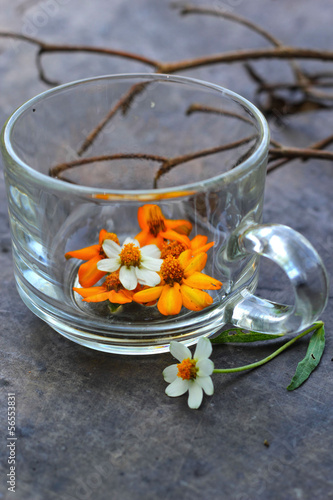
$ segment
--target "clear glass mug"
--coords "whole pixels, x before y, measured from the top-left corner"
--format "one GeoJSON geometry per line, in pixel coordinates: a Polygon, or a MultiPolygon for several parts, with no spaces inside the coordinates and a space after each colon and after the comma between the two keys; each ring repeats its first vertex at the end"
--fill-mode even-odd
{"type": "Polygon", "coordinates": [[[219,86],[184,77],[163,75],[133,74],[100,77],[62,85],[33,98],[15,111],[4,126],[1,145],[5,168],[16,282],[23,301],[34,313],[67,338],[94,349],[123,354],[152,354],[167,351],[171,340],[179,340],[190,346],[201,336],[212,336],[227,323],[269,334],[298,332],[316,320],[327,303],[327,276],[320,257],[305,238],[290,228],[275,224],[261,224],[269,138],[268,126],[262,114],[247,100],[219,86]],[[218,289],[206,290],[212,301],[198,312],[183,306],[178,314],[162,315],[154,302],[149,306],[133,301],[122,306],[114,313],[110,309],[110,302],[87,303],[72,288],[78,286],[78,269],[83,262],[75,258],[65,259],[65,253],[98,244],[100,229],[116,233],[121,246],[126,237],[135,237],[140,231],[137,212],[147,205],[159,209],[165,220],[185,220],[189,225],[179,231],[192,240],[198,234],[215,243],[207,252],[207,262],[202,272],[224,284],[218,289]],[[260,256],[265,256],[281,266],[289,278],[295,294],[295,304],[286,306],[255,297],[260,256]]]}

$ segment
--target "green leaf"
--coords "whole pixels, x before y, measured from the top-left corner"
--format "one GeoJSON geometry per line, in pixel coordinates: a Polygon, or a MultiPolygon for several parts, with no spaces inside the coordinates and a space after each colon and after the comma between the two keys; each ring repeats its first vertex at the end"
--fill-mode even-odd
{"type": "Polygon", "coordinates": [[[230,342],[235,343],[241,343],[261,341],[265,341],[284,336],[281,334],[277,334],[273,335],[269,334],[265,334],[251,331],[247,332],[239,328],[234,328],[223,331],[218,337],[211,339],[211,341],[214,344],[226,343],[230,342]]]}
{"type": "Polygon", "coordinates": [[[120,309],[121,311],[122,306],[121,304],[113,303],[110,302],[108,305],[109,311],[112,314],[116,314],[120,309]]]}
{"type": "Polygon", "coordinates": [[[306,355],[302,361],[298,365],[295,374],[287,388],[287,390],[291,391],[297,389],[301,384],[307,380],[310,375],[320,362],[324,350],[325,344],[325,331],[323,324],[315,330],[310,339],[309,344],[306,355]]]}

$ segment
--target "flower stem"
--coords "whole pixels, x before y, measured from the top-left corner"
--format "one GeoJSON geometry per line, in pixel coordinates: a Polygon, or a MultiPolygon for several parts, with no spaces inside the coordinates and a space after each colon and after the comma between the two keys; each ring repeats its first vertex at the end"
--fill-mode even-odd
{"type": "Polygon", "coordinates": [[[317,321],[313,325],[303,332],[289,341],[271,354],[265,358],[261,360],[251,364],[238,367],[234,368],[224,369],[214,369],[212,373],[230,373],[243,371],[255,368],[260,366],[272,360],[273,359],[295,342],[312,331],[317,329],[325,324],[321,321],[317,321]]]}

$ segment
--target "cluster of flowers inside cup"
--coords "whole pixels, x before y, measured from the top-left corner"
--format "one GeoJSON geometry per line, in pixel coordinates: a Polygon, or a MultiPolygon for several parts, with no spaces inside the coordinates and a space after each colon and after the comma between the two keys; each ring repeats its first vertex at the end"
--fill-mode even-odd
{"type": "Polygon", "coordinates": [[[159,205],[147,204],[138,208],[138,221],[141,231],[133,238],[126,238],[121,247],[117,235],[102,229],[99,234],[99,243],[79,250],[70,251],[64,256],[68,259],[75,258],[85,261],[79,266],[78,277],[81,287],[72,288],[87,302],[97,302],[106,301],[119,305],[133,302],[151,306],[156,304],[161,315],[177,315],[183,307],[193,311],[199,311],[212,304],[213,298],[204,290],[219,290],[223,283],[201,272],[207,263],[207,251],[215,244],[207,241],[207,236],[197,235],[190,240],[189,235],[192,229],[191,223],[186,220],[173,220],[165,218],[159,205]],[[103,280],[102,284],[97,284],[103,280]]]}

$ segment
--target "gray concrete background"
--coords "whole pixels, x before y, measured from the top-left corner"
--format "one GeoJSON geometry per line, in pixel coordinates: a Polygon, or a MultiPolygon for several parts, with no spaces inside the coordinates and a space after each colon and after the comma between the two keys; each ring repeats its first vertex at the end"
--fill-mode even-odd
{"type": "MultiPolygon", "coordinates": [[[[197,412],[188,409],[185,397],[171,399],[164,395],[165,384],[161,371],[172,362],[168,353],[157,357],[119,357],[90,350],[64,339],[31,313],[20,300],[14,283],[3,177],[1,173],[0,245],[1,301],[0,369],[1,375],[0,498],[23,500],[117,500],[192,499],[211,498],[231,500],[305,500],[333,498],[333,386],[332,298],[322,318],[326,322],[327,346],[319,367],[304,386],[291,394],[285,389],[306,349],[307,339],[303,340],[269,364],[253,372],[214,376],[215,393],[197,412]],[[17,405],[17,486],[15,494],[7,491],[6,476],[8,472],[6,439],[7,392],[15,392],[17,405]]],[[[137,0],[133,2],[102,0],[84,3],[78,0],[0,0],[0,30],[13,30],[59,43],[86,43],[130,50],[166,61],[243,47],[263,47],[267,42],[243,27],[220,20],[195,16],[180,18],[165,0],[137,0]]],[[[305,163],[295,162],[268,176],[265,206],[265,221],[284,223],[303,233],[317,247],[331,275],[333,242],[332,205],[332,163],[311,161],[305,163]]],[[[306,1],[230,0],[204,3],[227,8],[264,26],[287,44],[327,48],[333,45],[331,0],[306,1]]],[[[38,78],[34,63],[35,48],[24,43],[0,40],[0,125],[17,105],[47,88],[38,78]]],[[[44,61],[50,76],[62,82],[93,75],[147,70],[144,66],[119,59],[79,55],[47,56],[44,61]]],[[[282,126],[271,119],[272,135],[286,144],[304,146],[332,132],[333,112],[319,111],[286,118],[282,126]]],[[[253,100],[253,87],[239,63],[188,71],[183,73],[227,86],[253,100]]],[[[251,363],[271,353],[274,346],[227,346],[214,347],[213,358],[217,368],[251,363]]],[[[275,266],[263,263],[259,292],[264,296],[281,302],[286,298],[285,284],[275,266]]],[[[288,77],[289,70],[285,63],[266,61],[256,66],[272,77],[288,77]]],[[[307,67],[318,67],[315,63],[303,63],[307,67]]]]}

